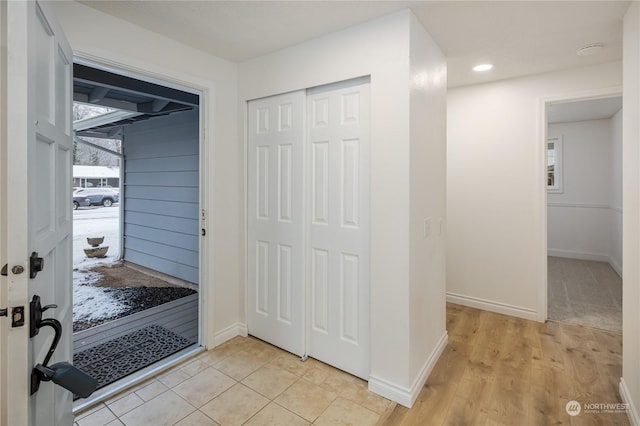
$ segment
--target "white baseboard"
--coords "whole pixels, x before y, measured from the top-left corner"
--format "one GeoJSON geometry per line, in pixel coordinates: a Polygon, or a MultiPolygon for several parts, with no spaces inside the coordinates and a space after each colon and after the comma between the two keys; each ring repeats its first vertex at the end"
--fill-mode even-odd
{"type": "Polygon", "coordinates": [[[573,259],[604,262],[609,263],[610,265],[621,278],[622,276],[622,266],[615,260],[609,255],[586,252],[582,252],[569,250],[559,249],[548,249],[547,252],[548,256],[573,259]]]}
{"type": "Polygon", "coordinates": [[[609,255],[596,253],[575,251],[574,250],[556,249],[549,248],[547,251],[548,256],[574,259],[592,261],[609,262],[610,258],[609,255]]]}
{"type": "Polygon", "coordinates": [[[627,413],[630,423],[634,426],[640,426],[640,417],[638,409],[634,404],[627,387],[624,378],[621,378],[619,388],[620,393],[623,403],[628,404],[628,409],[627,413]]]}
{"type": "Polygon", "coordinates": [[[539,321],[537,314],[537,310],[526,308],[489,300],[447,292],[447,302],[475,308],[497,313],[521,318],[534,321],[539,321]]]}
{"type": "Polygon", "coordinates": [[[621,265],[614,259],[612,257],[608,257],[608,262],[610,265],[619,276],[622,277],[623,270],[621,265]]]}
{"type": "Polygon", "coordinates": [[[374,375],[370,375],[368,384],[368,388],[371,392],[375,393],[409,408],[413,405],[424,385],[428,377],[442,353],[446,347],[448,340],[448,333],[445,331],[434,349],[425,362],[419,373],[413,382],[410,388],[400,386],[374,375]]]}
{"type": "Polygon", "coordinates": [[[238,322],[229,326],[215,334],[213,344],[213,348],[237,336],[241,336],[246,337],[248,334],[248,332],[246,324],[238,322]]]}

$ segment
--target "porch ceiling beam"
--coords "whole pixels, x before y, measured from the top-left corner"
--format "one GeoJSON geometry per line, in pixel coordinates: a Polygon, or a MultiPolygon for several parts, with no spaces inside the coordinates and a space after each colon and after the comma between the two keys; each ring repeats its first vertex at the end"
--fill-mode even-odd
{"type": "Polygon", "coordinates": [[[151,108],[152,112],[158,112],[164,109],[164,108],[171,102],[167,100],[157,99],[151,103],[151,108]]]}
{"type": "Polygon", "coordinates": [[[73,129],[76,131],[80,131],[107,125],[125,119],[141,115],[141,113],[128,111],[118,110],[92,117],[79,120],[73,123],[73,129]]]}
{"type": "Polygon", "coordinates": [[[83,137],[99,139],[119,139],[119,137],[114,137],[109,135],[109,132],[100,132],[88,130],[86,131],[79,131],[75,132],[76,136],[79,137],[83,137]]]}
{"type": "Polygon", "coordinates": [[[95,102],[90,102],[89,98],[90,98],[89,94],[74,92],[74,101],[88,104],[104,106],[127,111],[138,112],[138,107],[136,103],[119,100],[108,98],[103,98],[102,100],[95,102]]]}
{"type": "Polygon", "coordinates": [[[122,131],[122,126],[118,126],[111,129],[107,134],[107,135],[109,138],[118,139],[122,131]]]}
{"type": "Polygon", "coordinates": [[[110,72],[75,63],[73,71],[74,75],[74,80],[93,85],[97,85],[111,89],[148,97],[158,98],[185,104],[192,106],[199,106],[199,96],[179,90],[120,75],[114,74],[110,72]]]}
{"type": "Polygon", "coordinates": [[[155,100],[154,102],[142,103],[138,104],[138,111],[144,113],[152,114],[163,113],[170,113],[190,109],[193,107],[186,105],[172,102],[168,102],[165,104],[158,102],[156,104],[155,100]]]}
{"type": "Polygon", "coordinates": [[[102,100],[108,93],[110,89],[109,88],[97,86],[91,92],[88,99],[91,104],[96,103],[102,100]]]}

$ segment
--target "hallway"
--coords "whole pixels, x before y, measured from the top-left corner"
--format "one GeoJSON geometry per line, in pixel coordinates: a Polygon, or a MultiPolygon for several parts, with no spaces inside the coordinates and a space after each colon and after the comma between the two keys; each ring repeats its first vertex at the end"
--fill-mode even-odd
{"type": "Polygon", "coordinates": [[[411,410],[397,406],[384,424],[392,426],[459,424],[457,425],[513,425],[576,424],[630,424],[626,413],[589,413],[584,403],[621,403],[618,388],[622,371],[622,339],[620,335],[580,326],[549,322],[543,324],[448,303],[447,315],[448,345],[411,410]],[[566,403],[574,399],[582,404],[583,412],[573,419],[565,411],[566,403]]]}

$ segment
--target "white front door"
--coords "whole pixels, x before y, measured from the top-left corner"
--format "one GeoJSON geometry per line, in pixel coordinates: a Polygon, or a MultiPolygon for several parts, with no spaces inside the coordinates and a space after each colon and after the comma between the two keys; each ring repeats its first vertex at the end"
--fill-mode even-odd
{"type": "Polygon", "coordinates": [[[369,140],[369,80],[362,82],[345,82],[309,90],[307,110],[308,114],[307,170],[308,176],[308,266],[310,330],[308,355],[367,380],[370,372],[369,315],[369,140]]]}
{"type": "Polygon", "coordinates": [[[71,192],[72,186],[71,163],[72,141],[71,105],[72,93],[72,54],[61,30],[46,2],[11,1],[6,4],[7,44],[6,56],[7,70],[7,101],[5,111],[7,133],[2,135],[2,146],[6,159],[2,169],[2,204],[3,260],[8,266],[6,300],[10,318],[0,319],[7,344],[1,348],[2,368],[2,411],[0,423],[12,425],[66,425],[72,423],[72,393],[50,382],[43,382],[38,392],[30,396],[30,380],[32,368],[43,361],[53,339],[52,328],[42,328],[38,336],[29,338],[29,302],[36,293],[41,297],[43,305],[56,304],[57,308],[46,311],[42,316],[56,318],[62,323],[63,333],[51,363],[72,360],[72,239],[71,192]],[[44,259],[44,269],[32,280],[29,273],[29,256],[34,252],[44,259]],[[13,327],[11,315],[24,306],[25,325],[13,327]]]}
{"type": "Polygon", "coordinates": [[[299,91],[249,102],[248,110],[248,330],[250,334],[300,356],[305,354],[303,305],[304,297],[304,255],[303,186],[302,182],[305,92],[299,91]]]}

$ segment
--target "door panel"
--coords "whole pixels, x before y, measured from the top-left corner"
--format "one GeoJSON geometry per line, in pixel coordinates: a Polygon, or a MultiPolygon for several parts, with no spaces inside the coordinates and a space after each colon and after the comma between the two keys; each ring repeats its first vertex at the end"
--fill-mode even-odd
{"type": "Polygon", "coordinates": [[[308,141],[310,155],[308,159],[309,180],[308,257],[309,269],[311,322],[308,355],[365,379],[369,377],[369,124],[369,84],[365,83],[347,87],[325,87],[309,90],[308,103],[309,116],[308,141]]]}
{"type": "MultiPolygon", "coordinates": [[[[72,185],[71,166],[72,139],[71,128],[72,53],[46,2],[8,2],[7,117],[7,153],[11,160],[6,169],[8,210],[6,216],[8,265],[22,265],[24,272],[17,274],[9,273],[8,306],[25,306],[25,326],[8,329],[8,346],[1,351],[7,362],[7,382],[11,383],[11,391],[7,393],[7,414],[2,420],[10,424],[72,424],[72,394],[51,382],[43,382],[35,395],[30,396],[30,374],[34,365],[43,361],[53,339],[51,328],[45,328],[33,339],[29,338],[28,303],[34,294],[41,296],[43,304],[58,304],[57,308],[47,311],[43,316],[57,318],[63,326],[63,334],[51,363],[72,360],[72,330],[71,189],[72,185]],[[29,279],[29,255],[36,251],[44,260],[44,270],[33,279],[29,279]]],[[[10,327],[10,322],[3,322],[3,327],[10,327]]]]}
{"type": "Polygon", "coordinates": [[[248,139],[248,325],[249,333],[300,356],[304,355],[304,321],[303,312],[304,290],[304,260],[303,183],[302,179],[305,95],[304,90],[249,102],[248,139]]]}

